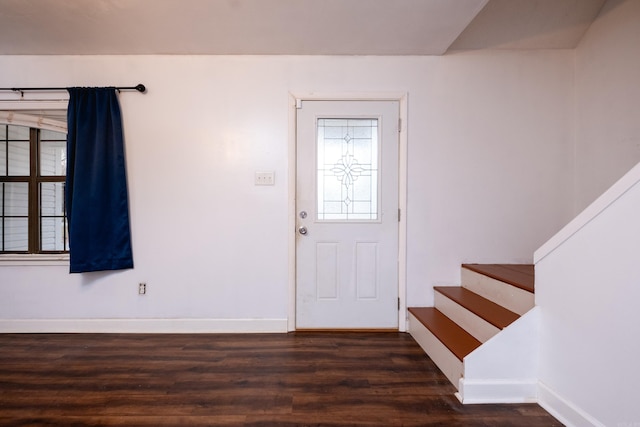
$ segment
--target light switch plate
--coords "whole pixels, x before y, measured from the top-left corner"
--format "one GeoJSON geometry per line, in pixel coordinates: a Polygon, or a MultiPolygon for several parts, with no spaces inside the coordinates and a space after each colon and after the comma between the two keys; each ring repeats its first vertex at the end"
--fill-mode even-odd
{"type": "Polygon", "coordinates": [[[255,185],[274,185],[275,183],[275,172],[273,171],[258,171],[256,172],[255,173],[255,185]]]}

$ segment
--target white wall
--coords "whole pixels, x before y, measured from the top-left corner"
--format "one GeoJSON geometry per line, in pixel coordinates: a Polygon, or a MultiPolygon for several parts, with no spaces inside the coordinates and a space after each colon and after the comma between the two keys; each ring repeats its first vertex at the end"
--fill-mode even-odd
{"type": "Polygon", "coordinates": [[[575,214],[579,213],[640,160],[640,53],[640,2],[636,0],[609,0],[576,49],[576,184],[575,214]]]}
{"type": "MultiPolygon", "coordinates": [[[[571,166],[569,161],[573,60],[571,51],[459,53],[442,57],[279,57],[140,56],[0,57],[0,86],[132,85],[141,82],[148,86],[148,94],[124,93],[120,96],[125,132],[130,192],[135,270],[69,276],[66,266],[0,267],[0,319],[85,319],[78,324],[91,325],[86,319],[215,319],[273,320],[265,329],[281,330],[288,315],[288,185],[288,92],[408,92],[408,230],[407,289],[409,305],[431,305],[434,284],[458,282],[460,262],[530,262],[533,250],[568,221],[571,166]],[[276,186],[253,186],[255,170],[275,170],[276,186]],[[137,296],[137,282],[147,282],[147,296],[137,296]]],[[[133,322],[123,322],[120,328],[134,330],[133,322]]]]}
{"type": "Polygon", "coordinates": [[[409,147],[410,165],[409,195],[410,209],[409,236],[416,240],[412,260],[417,263],[409,265],[409,276],[419,281],[426,268],[428,284],[460,284],[460,262],[481,263],[531,263],[533,251],[571,218],[569,199],[572,168],[570,159],[571,147],[565,143],[571,139],[572,51],[514,53],[481,51],[448,55],[437,62],[433,74],[424,78],[427,86],[423,96],[428,100],[426,115],[421,114],[410,123],[409,147]],[[452,270],[457,273],[452,282],[452,270]]]}
{"type": "Polygon", "coordinates": [[[569,426],[609,426],[638,425],[640,418],[637,400],[640,371],[636,368],[640,348],[640,313],[636,307],[640,296],[640,258],[640,228],[637,221],[640,208],[640,109],[640,2],[633,0],[609,0],[576,49],[575,163],[575,210],[581,214],[536,252],[536,301],[541,313],[540,374],[539,402],[569,426]],[[617,198],[631,186],[621,199],[617,198]],[[599,212],[611,203],[603,213],[599,212]]]}
{"type": "Polygon", "coordinates": [[[536,301],[541,313],[540,337],[539,398],[542,405],[567,425],[584,426],[610,426],[637,425],[640,419],[640,409],[637,404],[640,375],[637,364],[640,353],[640,312],[637,307],[640,296],[640,224],[637,217],[640,210],[640,163],[535,253],[536,263],[536,301]]]}

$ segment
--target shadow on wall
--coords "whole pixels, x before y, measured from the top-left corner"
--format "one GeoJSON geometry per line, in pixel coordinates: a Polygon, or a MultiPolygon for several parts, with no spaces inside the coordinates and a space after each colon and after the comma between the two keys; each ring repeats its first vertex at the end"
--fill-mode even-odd
{"type": "Polygon", "coordinates": [[[611,2],[619,6],[621,0],[588,0],[555,0],[551,1],[541,0],[491,0],[451,45],[448,50],[507,49],[572,49],[576,47],[591,24],[601,12],[606,2],[608,11],[612,9],[611,2]]]}

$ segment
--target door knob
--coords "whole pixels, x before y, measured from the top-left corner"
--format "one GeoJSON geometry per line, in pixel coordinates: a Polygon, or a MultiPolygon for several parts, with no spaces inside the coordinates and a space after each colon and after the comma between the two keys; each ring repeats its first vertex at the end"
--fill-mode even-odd
{"type": "Polygon", "coordinates": [[[301,235],[306,235],[308,231],[306,227],[302,226],[298,228],[298,230],[301,235]]]}

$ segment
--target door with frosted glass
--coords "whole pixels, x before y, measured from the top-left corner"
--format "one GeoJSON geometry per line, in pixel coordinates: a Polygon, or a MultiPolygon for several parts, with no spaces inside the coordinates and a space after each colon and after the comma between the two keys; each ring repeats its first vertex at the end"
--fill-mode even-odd
{"type": "Polygon", "coordinates": [[[303,101],[297,111],[296,254],[296,329],[375,329],[398,328],[398,128],[399,106],[398,101],[303,101]]]}

